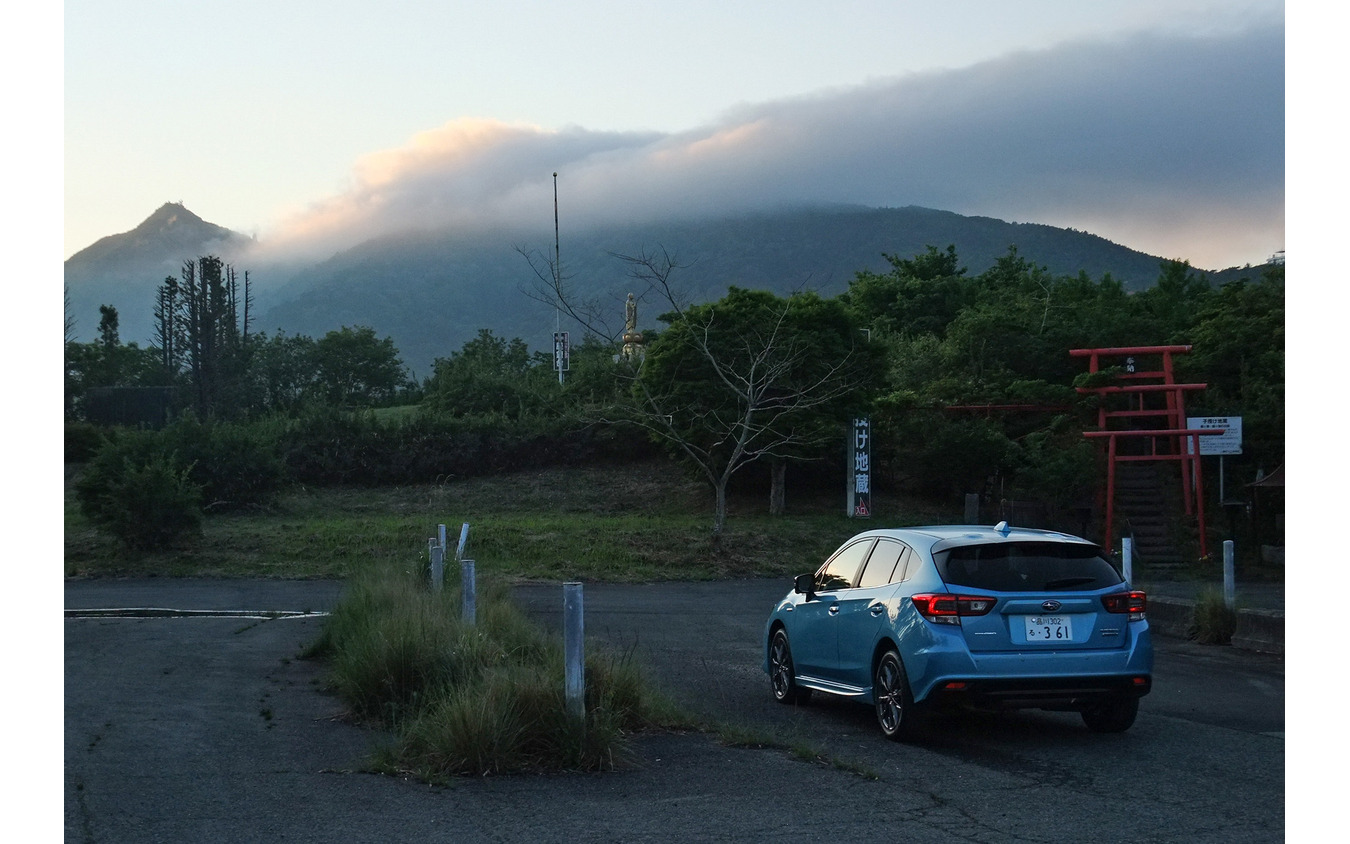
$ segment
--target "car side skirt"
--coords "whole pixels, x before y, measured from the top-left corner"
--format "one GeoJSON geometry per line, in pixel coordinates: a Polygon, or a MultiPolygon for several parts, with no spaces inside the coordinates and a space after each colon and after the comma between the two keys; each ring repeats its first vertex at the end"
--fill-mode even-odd
{"type": "Polygon", "coordinates": [[[798,675],[795,679],[797,685],[806,688],[839,696],[853,698],[867,702],[871,702],[872,689],[859,687],[822,679],[802,675],[798,675]]]}

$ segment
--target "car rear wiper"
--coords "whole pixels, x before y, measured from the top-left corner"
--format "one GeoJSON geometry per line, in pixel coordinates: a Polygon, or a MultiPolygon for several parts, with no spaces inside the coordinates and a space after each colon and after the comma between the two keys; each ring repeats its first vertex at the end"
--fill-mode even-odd
{"type": "Polygon", "coordinates": [[[1094,582],[1097,578],[1090,576],[1078,576],[1057,579],[1047,582],[1043,588],[1049,590],[1062,589],[1094,582]]]}

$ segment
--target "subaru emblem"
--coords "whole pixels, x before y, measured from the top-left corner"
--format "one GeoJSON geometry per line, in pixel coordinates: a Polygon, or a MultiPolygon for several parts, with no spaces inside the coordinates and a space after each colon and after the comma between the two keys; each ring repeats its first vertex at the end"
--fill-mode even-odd
{"type": "Polygon", "coordinates": [[[1053,600],[1046,600],[1041,605],[1042,610],[1049,612],[1054,612],[1059,610],[1062,605],[1059,601],[1053,600]]]}

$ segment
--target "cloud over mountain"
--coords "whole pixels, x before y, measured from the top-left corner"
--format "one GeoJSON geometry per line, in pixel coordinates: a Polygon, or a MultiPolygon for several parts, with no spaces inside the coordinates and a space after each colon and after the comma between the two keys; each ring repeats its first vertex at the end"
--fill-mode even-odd
{"type": "Polygon", "coordinates": [[[710,124],[682,133],[596,132],[577,127],[556,130],[477,119],[458,119],[417,135],[405,146],[368,155],[355,165],[350,188],[282,221],[262,237],[269,253],[321,256],[382,235],[411,229],[542,228],[552,223],[552,174],[558,172],[562,218],[573,229],[628,220],[645,221],[808,204],[913,205],[1084,229],[1154,254],[1190,259],[1198,267],[1218,268],[1224,256],[1247,254],[1254,263],[1284,244],[1284,33],[1282,27],[1200,37],[1142,34],[1107,42],[1067,43],[1048,50],[1013,54],[964,69],[918,74],[736,109],[710,124]]]}

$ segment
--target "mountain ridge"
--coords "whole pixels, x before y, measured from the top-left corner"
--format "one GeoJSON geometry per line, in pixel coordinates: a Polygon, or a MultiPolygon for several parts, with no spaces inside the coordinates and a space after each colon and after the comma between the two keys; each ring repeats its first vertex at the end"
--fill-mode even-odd
{"type": "MultiPolygon", "coordinates": [[[[544,260],[553,256],[553,232],[514,230],[469,233],[424,232],[393,235],[366,241],[322,260],[291,270],[248,264],[253,239],[201,219],[179,203],[166,203],[132,231],[103,238],[65,261],[66,282],[77,322],[96,326],[99,303],[118,307],[123,339],[143,342],[150,335],[155,292],[167,275],[177,276],[184,261],[212,253],[252,274],[257,331],[319,336],[344,326],[365,325],[392,339],[416,377],[428,375],[432,360],[456,351],[483,328],[508,338],[519,336],[533,349],[548,348],[555,327],[577,332],[526,292],[535,276],[523,252],[544,260]]],[[[684,265],[673,279],[694,301],[720,298],[731,285],[784,294],[807,288],[828,297],[842,292],[859,270],[888,271],[883,253],[906,258],[929,247],[955,246],[960,262],[972,276],[984,271],[1015,245],[1020,256],[1058,276],[1085,273],[1095,281],[1108,274],[1134,292],[1155,283],[1163,260],[1085,232],[1034,223],[1016,223],[918,207],[817,206],[703,219],[599,227],[562,234],[560,253],[565,274],[586,297],[613,303],[617,320],[627,291],[642,293],[615,255],[667,249],[684,265]]],[[[655,303],[643,303],[642,326],[654,326],[660,312],[655,303]]],[[[1241,272],[1236,268],[1219,272],[1199,270],[1219,284],[1241,272]]]]}

